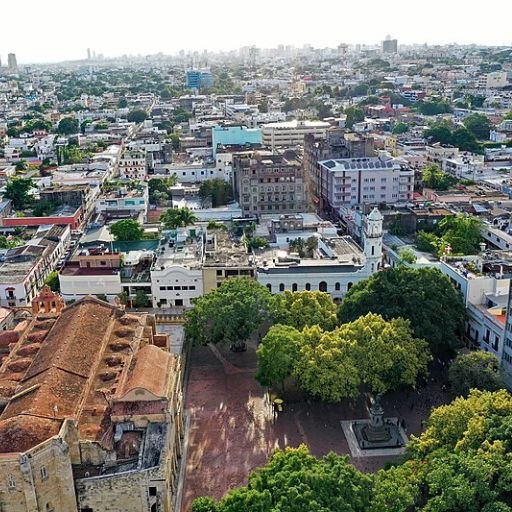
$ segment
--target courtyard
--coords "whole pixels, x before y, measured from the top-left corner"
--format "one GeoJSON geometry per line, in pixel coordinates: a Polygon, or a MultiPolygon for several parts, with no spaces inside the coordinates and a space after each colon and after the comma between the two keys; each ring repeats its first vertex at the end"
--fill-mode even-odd
{"type": "MultiPolygon", "coordinates": [[[[193,347],[190,358],[185,407],[188,414],[188,425],[184,483],[181,512],[188,512],[195,497],[207,495],[219,498],[232,488],[246,484],[248,472],[265,463],[274,449],[306,444],[314,455],[321,457],[331,451],[348,456],[350,452],[340,421],[368,417],[364,398],[339,404],[328,404],[313,400],[299,393],[286,392],[282,411],[275,415],[266,390],[255,379],[257,360],[254,346],[249,346],[247,352],[234,353],[223,347],[193,347]]],[[[450,396],[444,389],[442,365],[433,366],[431,377],[416,390],[406,390],[388,394],[382,401],[386,416],[397,417],[405,422],[407,434],[420,434],[424,420],[428,417],[432,408],[450,402],[450,396]]],[[[351,457],[351,462],[361,470],[371,472],[378,470],[393,457],[351,457]]]]}

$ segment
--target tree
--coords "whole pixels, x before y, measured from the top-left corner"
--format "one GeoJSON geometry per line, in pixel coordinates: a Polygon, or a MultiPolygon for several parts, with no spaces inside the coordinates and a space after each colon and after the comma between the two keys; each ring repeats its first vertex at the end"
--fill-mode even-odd
{"type": "Polygon", "coordinates": [[[452,132],[449,126],[446,123],[440,122],[438,123],[434,123],[427,129],[423,133],[424,137],[434,143],[438,142],[444,145],[448,145],[452,144],[452,132]]]}
{"type": "Polygon", "coordinates": [[[243,344],[260,326],[268,316],[269,304],[271,295],[266,287],[249,278],[231,278],[222,282],[221,286],[195,300],[193,309],[186,313],[185,331],[187,338],[197,344],[205,345],[209,343],[220,344],[243,344]]]}
{"type": "Polygon", "coordinates": [[[319,325],[324,330],[333,330],[337,324],[337,307],[328,293],[317,291],[308,291],[294,292],[286,291],[281,294],[277,294],[272,297],[271,308],[271,315],[274,322],[275,323],[288,325],[300,330],[307,326],[319,325]]]}
{"type": "Polygon", "coordinates": [[[32,180],[23,178],[13,177],[7,183],[4,195],[5,198],[10,199],[15,210],[22,209],[29,205],[32,201],[32,196],[29,195],[29,191],[35,186],[32,180]]]}
{"type": "Polygon", "coordinates": [[[354,321],[343,325],[337,329],[340,338],[354,342],[354,349],[353,356],[359,371],[361,380],[373,394],[386,392],[404,386],[414,386],[418,376],[426,373],[428,363],[431,359],[427,342],[414,337],[409,321],[402,318],[397,318],[387,321],[380,315],[370,313],[354,321]]]}
{"type": "Polygon", "coordinates": [[[313,458],[304,446],[275,451],[266,466],[258,469],[249,475],[247,486],[232,490],[218,502],[203,498],[195,501],[204,508],[192,508],[196,512],[342,512],[511,512],[510,498],[512,435],[512,395],[506,391],[484,392],[473,390],[468,398],[458,398],[451,403],[434,410],[421,437],[412,436],[407,448],[407,460],[380,470],[374,476],[362,473],[349,463],[347,458],[330,453],[322,459],[313,458]]]}
{"type": "Polygon", "coordinates": [[[199,195],[203,204],[209,203],[213,208],[227,204],[233,200],[233,190],[231,184],[224,180],[216,178],[216,179],[207,180],[201,183],[199,190],[199,195]]]}
{"type": "Polygon", "coordinates": [[[471,215],[463,214],[458,214],[455,216],[448,216],[442,219],[437,226],[438,230],[442,235],[443,247],[450,246],[452,253],[465,255],[478,254],[480,251],[480,244],[482,240],[482,234],[483,224],[481,220],[471,215]]]}
{"type": "Polygon", "coordinates": [[[257,350],[258,360],[258,371],[255,378],[264,386],[275,386],[279,385],[284,387],[284,381],[292,373],[297,361],[299,349],[302,343],[302,334],[296,329],[290,326],[277,324],[271,327],[263,339],[257,350]]]}
{"type": "Polygon", "coordinates": [[[446,276],[436,269],[430,268],[415,269],[403,266],[377,273],[355,285],[347,292],[338,309],[338,317],[341,322],[350,322],[369,312],[380,314],[386,319],[401,317],[410,320],[415,336],[428,341],[431,351],[437,353],[449,350],[459,345],[459,340],[463,330],[465,315],[465,310],[460,293],[455,289],[446,276]]]}
{"type": "Polygon", "coordinates": [[[431,253],[435,254],[439,251],[440,238],[433,233],[422,231],[418,231],[416,238],[416,247],[419,251],[431,253]]]}
{"type": "Polygon", "coordinates": [[[196,222],[197,219],[189,208],[185,207],[180,209],[171,208],[167,210],[161,215],[160,220],[164,225],[166,229],[175,229],[178,227],[185,227],[192,224],[196,222]]]}
{"type": "Polygon", "coordinates": [[[49,286],[53,292],[59,292],[60,290],[60,286],[59,275],[58,271],[52,271],[45,280],[45,284],[49,286]]]}
{"type": "Polygon", "coordinates": [[[130,111],[127,116],[127,120],[130,122],[139,123],[141,123],[147,119],[147,114],[145,110],[141,109],[135,109],[131,111],[130,111]]]}
{"type": "Polygon", "coordinates": [[[472,388],[489,391],[495,391],[503,387],[499,372],[500,368],[499,360],[494,354],[482,351],[477,351],[465,354],[461,354],[456,357],[451,364],[449,370],[449,378],[452,390],[455,395],[460,395],[467,396],[472,388]]]}
{"type": "Polygon", "coordinates": [[[348,129],[352,129],[355,124],[364,121],[365,118],[363,110],[355,106],[351,106],[345,110],[346,118],[345,125],[348,129]]]}
{"type": "Polygon", "coordinates": [[[127,107],[128,106],[128,102],[127,102],[126,98],[122,97],[120,97],[118,101],[118,107],[122,109],[127,107]]]}
{"type": "Polygon", "coordinates": [[[404,248],[399,251],[399,256],[401,260],[402,261],[411,264],[415,264],[417,260],[416,256],[412,250],[407,248],[404,248]]]}
{"type": "Polygon", "coordinates": [[[139,289],[136,293],[135,297],[133,300],[133,307],[140,308],[149,307],[150,303],[150,300],[148,296],[144,291],[140,290],[139,289]]]}
{"type": "Polygon", "coordinates": [[[122,291],[118,296],[120,304],[124,306],[126,306],[128,303],[130,299],[128,294],[126,291],[122,291]]]}
{"type": "Polygon", "coordinates": [[[171,136],[171,142],[173,151],[178,152],[180,149],[180,134],[178,133],[173,133],[171,136]]]}
{"type": "Polygon", "coordinates": [[[433,164],[429,166],[424,169],[422,175],[423,183],[425,187],[430,188],[437,190],[446,190],[453,186],[457,181],[457,179],[449,174],[446,173],[441,170],[438,165],[433,164]]]}
{"type": "Polygon", "coordinates": [[[482,140],[489,140],[489,136],[490,130],[492,126],[488,118],[485,114],[474,113],[467,116],[464,120],[464,125],[477,139],[482,140]]]}
{"type": "Polygon", "coordinates": [[[427,102],[421,101],[417,103],[417,107],[420,113],[424,115],[430,116],[435,115],[452,112],[452,109],[448,103],[443,101],[427,102]]]}
{"type": "Polygon", "coordinates": [[[143,239],[144,230],[142,226],[136,221],[131,219],[123,219],[116,222],[109,226],[110,232],[114,236],[116,240],[125,241],[134,241],[143,239]]]}
{"type": "Polygon", "coordinates": [[[452,144],[460,149],[460,150],[473,152],[478,150],[479,146],[477,141],[474,135],[469,130],[464,127],[460,127],[452,132],[452,144]]]}
{"type": "Polygon", "coordinates": [[[402,122],[399,122],[395,124],[393,128],[392,133],[396,135],[398,134],[402,134],[408,132],[409,128],[407,124],[402,122]]]}
{"type": "Polygon", "coordinates": [[[65,135],[69,135],[78,133],[80,128],[78,120],[74,118],[70,117],[66,117],[60,120],[57,129],[57,133],[65,135]]]}
{"type": "Polygon", "coordinates": [[[275,451],[271,456],[266,466],[257,469],[249,475],[247,486],[232,490],[212,509],[210,503],[201,500],[200,504],[208,504],[211,508],[195,509],[196,499],[191,510],[199,512],[333,512],[364,512],[369,504],[372,477],[357,470],[349,461],[348,457],[330,453],[321,459],[313,457],[306,446],[302,445],[297,448],[287,448],[275,451]]]}
{"type": "Polygon", "coordinates": [[[58,205],[54,201],[48,200],[44,200],[36,203],[32,211],[33,216],[37,217],[41,217],[50,215],[55,209],[58,205]]]}

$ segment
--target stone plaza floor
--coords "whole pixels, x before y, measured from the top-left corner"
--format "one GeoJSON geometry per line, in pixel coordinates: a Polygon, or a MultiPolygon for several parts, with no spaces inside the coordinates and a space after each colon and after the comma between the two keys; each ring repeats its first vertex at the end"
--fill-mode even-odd
{"type": "MultiPolygon", "coordinates": [[[[321,457],[331,451],[348,456],[350,451],[341,426],[341,421],[368,417],[363,399],[339,404],[327,404],[300,396],[284,395],[285,401],[282,412],[274,417],[264,388],[255,379],[257,361],[254,347],[243,353],[232,353],[226,348],[193,347],[191,355],[185,407],[189,416],[183,495],[181,512],[189,512],[194,498],[207,495],[219,498],[232,488],[246,484],[249,471],[265,464],[273,449],[306,444],[314,455],[321,457]]],[[[449,395],[444,391],[439,377],[431,377],[423,389],[391,393],[381,401],[386,415],[405,420],[407,435],[420,433],[423,420],[428,418],[431,408],[450,401],[449,395]]],[[[362,471],[376,471],[394,457],[369,457],[351,458],[351,462],[362,471]]],[[[442,375],[440,368],[434,368],[433,375],[442,375]]]]}

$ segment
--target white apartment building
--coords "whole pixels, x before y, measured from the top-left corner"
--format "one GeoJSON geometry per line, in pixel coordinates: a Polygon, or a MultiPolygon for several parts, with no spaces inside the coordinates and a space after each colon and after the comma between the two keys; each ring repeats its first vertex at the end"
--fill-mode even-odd
{"type": "Polygon", "coordinates": [[[130,149],[125,151],[120,160],[119,166],[120,179],[145,180],[147,175],[147,170],[146,153],[141,150],[130,149]]]}
{"type": "Polygon", "coordinates": [[[323,121],[302,121],[294,120],[289,121],[266,124],[262,126],[263,144],[269,146],[273,149],[279,146],[289,146],[304,145],[304,135],[310,134],[318,138],[325,138],[327,135],[327,130],[331,124],[323,121]]]}
{"type": "Polygon", "coordinates": [[[414,170],[403,165],[399,160],[384,154],[378,157],[371,157],[327,160],[318,162],[316,170],[317,175],[316,180],[319,189],[317,193],[321,195],[324,203],[337,210],[341,207],[369,203],[395,203],[411,201],[413,197],[414,181],[414,170]]]}
{"type": "Polygon", "coordinates": [[[103,193],[96,201],[96,213],[121,212],[139,213],[140,212],[147,213],[149,202],[149,197],[148,186],[144,183],[142,183],[134,189],[130,189],[126,186],[121,186],[115,190],[103,193]]]}

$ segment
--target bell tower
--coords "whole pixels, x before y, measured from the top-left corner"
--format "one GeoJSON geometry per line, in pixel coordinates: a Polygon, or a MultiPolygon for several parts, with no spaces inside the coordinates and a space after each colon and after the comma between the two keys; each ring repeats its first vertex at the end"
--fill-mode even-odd
{"type": "Polygon", "coordinates": [[[382,242],[383,232],[382,234],[383,219],[382,215],[378,209],[374,208],[366,217],[364,221],[363,235],[364,245],[364,252],[366,260],[366,269],[369,275],[374,273],[381,267],[382,253],[382,242]]]}

